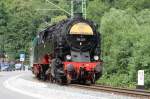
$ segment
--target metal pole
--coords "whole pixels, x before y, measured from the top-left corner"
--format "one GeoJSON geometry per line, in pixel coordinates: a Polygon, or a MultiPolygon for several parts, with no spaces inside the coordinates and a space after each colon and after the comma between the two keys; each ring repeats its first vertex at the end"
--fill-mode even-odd
{"type": "Polygon", "coordinates": [[[84,0],[82,0],[82,13],[84,16],[84,2],[83,4],[84,0]]]}
{"type": "Polygon", "coordinates": [[[3,52],[2,57],[2,61],[4,65],[5,52],[4,49],[4,42],[5,44],[4,39],[4,35],[3,33],[2,40],[2,54],[3,52]]]}
{"type": "Polygon", "coordinates": [[[75,1],[71,0],[71,18],[75,17],[74,16],[74,2],[75,1]]]}
{"type": "Polygon", "coordinates": [[[86,0],[82,0],[82,13],[84,18],[86,19],[87,11],[86,6],[87,8],[86,4],[86,0]]]}

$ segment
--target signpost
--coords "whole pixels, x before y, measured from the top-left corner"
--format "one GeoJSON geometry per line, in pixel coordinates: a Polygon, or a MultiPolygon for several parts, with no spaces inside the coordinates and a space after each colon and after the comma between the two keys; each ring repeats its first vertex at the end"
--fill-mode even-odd
{"type": "Polygon", "coordinates": [[[25,55],[26,54],[22,53],[20,55],[20,61],[22,64],[22,68],[24,71],[25,68],[23,64],[25,60],[25,55]]]}
{"type": "Polygon", "coordinates": [[[138,84],[137,88],[140,89],[144,89],[144,70],[138,70],[138,84]]]}
{"type": "Polygon", "coordinates": [[[23,62],[25,61],[25,54],[20,54],[20,61],[23,62]]]}

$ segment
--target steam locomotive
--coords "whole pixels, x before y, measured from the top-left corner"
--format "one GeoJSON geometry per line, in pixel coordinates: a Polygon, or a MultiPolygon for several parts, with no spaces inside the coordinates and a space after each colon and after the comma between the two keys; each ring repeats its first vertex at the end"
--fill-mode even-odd
{"type": "Polygon", "coordinates": [[[81,14],[77,14],[74,18],[69,18],[51,26],[39,33],[38,33],[33,42],[32,55],[32,65],[33,63],[32,71],[38,79],[47,80],[49,79],[51,82],[55,82],[61,84],[68,84],[74,82],[88,84],[92,84],[101,77],[102,73],[102,63],[100,59],[101,49],[100,47],[101,45],[100,33],[98,31],[98,27],[92,21],[84,19],[81,14]]]}

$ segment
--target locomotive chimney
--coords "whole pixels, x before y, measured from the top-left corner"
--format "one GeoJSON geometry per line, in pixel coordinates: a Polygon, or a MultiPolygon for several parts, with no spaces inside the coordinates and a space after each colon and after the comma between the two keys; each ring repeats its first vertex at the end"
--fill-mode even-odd
{"type": "Polygon", "coordinates": [[[74,18],[81,18],[79,19],[83,18],[83,14],[81,13],[74,13],[74,18]]]}

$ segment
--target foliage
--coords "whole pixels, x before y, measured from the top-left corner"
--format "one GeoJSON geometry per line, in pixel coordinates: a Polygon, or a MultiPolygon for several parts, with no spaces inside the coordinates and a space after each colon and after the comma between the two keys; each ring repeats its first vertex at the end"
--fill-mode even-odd
{"type": "MultiPolygon", "coordinates": [[[[15,53],[19,53],[21,51],[27,52],[25,53],[27,54],[31,53],[29,51],[30,43],[33,39],[38,31],[40,31],[44,29],[45,27],[49,25],[50,24],[46,24],[46,22],[51,24],[51,20],[54,22],[56,22],[56,20],[64,19],[65,17],[65,15],[61,18],[61,14],[65,14],[59,11],[42,11],[38,9],[43,9],[43,6],[45,6],[44,10],[45,9],[55,9],[54,6],[51,5],[47,3],[43,0],[27,0],[23,1],[19,0],[4,0],[0,1],[0,27],[1,31],[0,32],[0,41],[3,41],[3,38],[5,42],[0,42],[0,50],[4,50],[9,54],[8,56],[12,59],[20,57],[15,53]],[[55,17],[58,15],[60,15],[60,17],[55,17]],[[44,28],[42,28],[43,26],[44,28]],[[4,45],[4,49],[3,48],[4,45]]],[[[66,4],[65,8],[69,7],[66,4]]],[[[63,3],[62,1],[59,3],[63,3]]]]}
{"type": "MultiPolygon", "coordinates": [[[[105,69],[104,74],[104,79],[108,78],[107,79],[111,80],[108,82],[112,82],[112,85],[117,86],[122,86],[122,84],[129,87],[131,83],[132,84],[136,85],[137,79],[137,71],[142,69],[145,70],[145,78],[149,78],[149,74],[150,58],[149,45],[150,47],[149,40],[150,42],[149,36],[150,38],[150,31],[148,27],[150,27],[150,18],[149,16],[150,14],[148,9],[143,10],[137,13],[131,13],[130,11],[126,10],[120,10],[112,8],[109,12],[105,13],[103,17],[102,18],[100,32],[101,30],[103,41],[103,57],[105,69]],[[122,81],[121,81],[117,81],[118,77],[121,80],[122,76],[122,81]],[[128,81],[124,83],[123,80],[124,81],[128,81]],[[115,79],[116,76],[117,79],[115,79]],[[128,78],[128,80],[125,79],[128,78]]],[[[149,87],[149,79],[146,79],[145,80],[146,87],[149,87]]],[[[101,84],[101,81],[103,82],[103,80],[99,81],[101,84]]],[[[106,84],[108,83],[107,81],[106,84]]]]}
{"type": "Polygon", "coordinates": [[[109,85],[113,86],[130,87],[135,87],[137,83],[137,71],[141,69],[145,70],[145,84],[146,88],[150,88],[150,79],[149,81],[150,75],[149,77],[150,69],[150,54],[149,49],[150,43],[149,45],[150,29],[150,1],[148,0],[90,0],[90,2],[88,5],[88,16],[90,19],[94,19],[97,23],[100,23],[100,28],[99,30],[102,34],[102,58],[104,62],[103,67],[104,65],[104,69],[103,76],[97,83],[109,85]]]}

